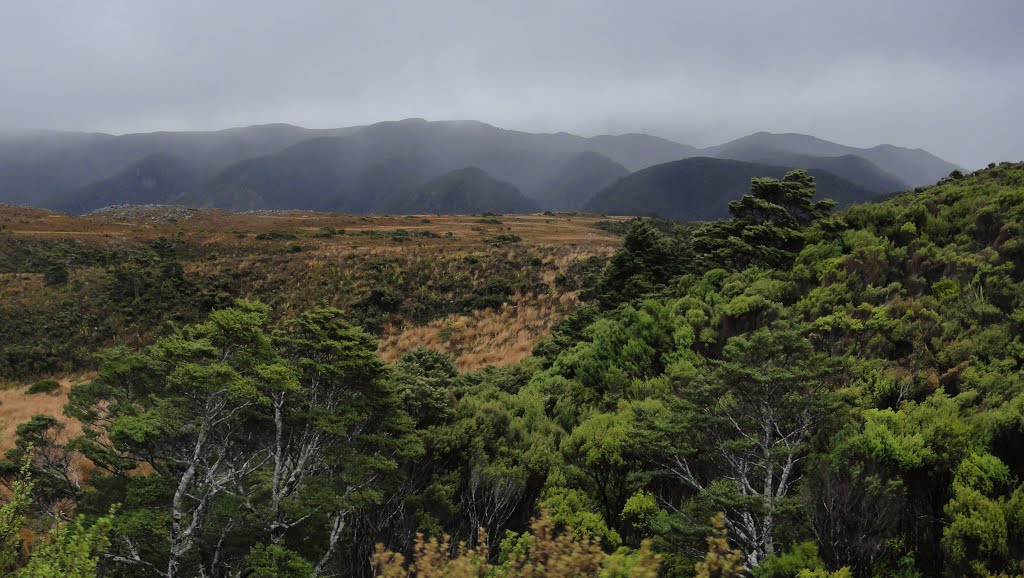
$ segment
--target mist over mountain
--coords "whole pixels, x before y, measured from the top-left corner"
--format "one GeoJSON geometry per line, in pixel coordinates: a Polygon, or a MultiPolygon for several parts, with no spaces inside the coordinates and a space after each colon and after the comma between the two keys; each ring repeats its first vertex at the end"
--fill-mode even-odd
{"type": "Polygon", "coordinates": [[[540,208],[536,201],[527,197],[512,185],[495,179],[478,167],[469,167],[449,172],[420,185],[409,188],[395,195],[382,204],[380,212],[406,214],[470,214],[488,212],[511,213],[525,213],[538,212],[540,208]]]}
{"type": "MultiPolygon", "coordinates": [[[[209,132],[167,132],[112,135],[97,133],[34,132],[0,137],[0,201],[82,213],[111,204],[183,204],[237,210],[272,209],[305,209],[355,213],[408,211],[431,204],[411,202],[405,195],[428,183],[480,185],[482,198],[501,181],[532,202],[510,203],[522,210],[575,210],[588,207],[632,213],[649,211],[671,182],[677,196],[688,197],[695,191],[714,192],[705,205],[682,211],[667,206],[662,209],[681,218],[703,218],[721,213],[719,199],[744,192],[734,184],[748,181],[750,176],[770,176],[785,168],[811,168],[826,183],[837,183],[836,190],[859,200],[937,181],[957,167],[922,150],[881,145],[863,150],[805,135],[760,133],[704,149],[641,133],[585,137],[564,133],[532,133],[503,129],[478,121],[434,121],[409,119],[333,129],[308,129],[286,124],[263,125],[209,132]],[[773,173],[751,174],[748,165],[700,161],[687,166],[713,167],[714,174],[667,180],[629,173],[696,157],[739,161],[778,168],[773,173]],[[435,182],[437,178],[473,166],[483,174],[465,175],[435,182]],[[622,191],[597,201],[599,191],[622,191]]],[[[468,202],[437,207],[474,205],[468,202]]]]}
{"type": "Polygon", "coordinates": [[[880,145],[869,148],[857,148],[839,144],[803,134],[760,132],[700,151],[701,156],[815,168],[821,168],[835,172],[842,171],[859,182],[866,184],[862,179],[890,187],[898,186],[883,192],[890,192],[903,188],[932,184],[959,167],[920,149],[911,149],[887,145],[880,145]],[[874,168],[863,166],[857,167],[849,161],[840,162],[825,160],[829,157],[856,157],[874,164],[874,168]],[[899,180],[886,183],[886,178],[899,180]]]}
{"type": "Polygon", "coordinates": [[[546,209],[572,211],[580,209],[593,197],[596,192],[626,176],[631,173],[625,167],[603,155],[590,151],[586,151],[577,155],[562,166],[561,170],[553,175],[546,189],[540,196],[544,200],[546,209]]]}
{"type": "Polygon", "coordinates": [[[37,131],[0,137],[0,202],[48,207],[54,206],[55,197],[74,189],[108,178],[129,164],[158,153],[176,156],[207,175],[214,174],[230,164],[241,160],[275,152],[293,144],[318,136],[347,134],[356,131],[358,127],[334,129],[307,129],[285,124],[273,124],[212,131],[140,133],[115,136],[107,134],[46,131],[37,131]]]}
{"type": "Polygon", "coordinates": [[[165,153],[156,153],[129,164],[110,177],[71,191],[55,201],[54,205],[70,213],[85,213],[107,206],[123,204],[167,204],[176,202],[202,187],[202,172],[189,162],[177,156],[165,153]]]}
{"type": "MultiPolygon", "coordinates": [[[[710,220],[728,216],[728,202],[738,199],[749,192],[751,179],[758,177],[782,178],[790,168],[734,160],[703,157],[694,157],[655,166],[633,173],[598,193],[585,207],[587,211],[619,215],[652,215],[681,220],[710,220]]],[[[869,200],[877,194],[821,169],[809,169],[809,173],[816,178],[819,198],[830,198],[842,205],[869,200]]]]}

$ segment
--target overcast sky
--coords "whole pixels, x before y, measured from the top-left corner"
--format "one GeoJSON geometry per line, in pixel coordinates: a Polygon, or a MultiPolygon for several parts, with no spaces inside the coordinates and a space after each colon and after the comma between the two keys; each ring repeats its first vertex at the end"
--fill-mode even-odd
{"type": "Polygon", "coordinates": [[[42,128],[123,132],[221,128],[277,121],[312,127],[346,126],[401,118],[476,119],[507,128],[581,134],[647,132],[703,147],[757,131],[808,133],[858,147],[884,143],[923,148],[970,168],[995,160],[1024,160],[1024,2],[1013,0],[820,0],[678,1],[518,0],[313,2],[219,1],[0,1],[0,129],[42,128]]]}

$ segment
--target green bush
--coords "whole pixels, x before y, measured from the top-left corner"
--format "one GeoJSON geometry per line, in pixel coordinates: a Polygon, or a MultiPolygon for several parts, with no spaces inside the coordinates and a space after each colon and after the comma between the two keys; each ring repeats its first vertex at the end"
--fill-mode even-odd
{"type": "Polygon", "coordinates": [[[258,240],[293,240],[298,239],[296,235],[292,233],[277,231],[266,232],[258,233],[254,238],[258,240]]]}
{"type": "Polygon", "coordinates": [[[34,383],[26,390],[26,394],[35,395],[33,394],[51,393],[60,390],[61,386],[59,382],[53,379],[43,379],[34,383]]]}
{"type": "Polygon", "coordinates": [[[517,235],[510,233],[503,233],[498,235],[491,237],[486,240],[487,244],[496,246],[520,243],[522,239],[517,235]]]}

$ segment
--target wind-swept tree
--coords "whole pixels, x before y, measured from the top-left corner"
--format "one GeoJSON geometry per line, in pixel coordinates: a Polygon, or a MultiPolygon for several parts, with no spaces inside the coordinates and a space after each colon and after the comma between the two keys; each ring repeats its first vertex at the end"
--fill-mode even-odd
{"type": "Polygon", "coordinates": [[[98,466],[118,476],[134,478],[125,482],[152,496],[147,508],[139,504],[123,524],[116,560],[143,567],[163,576],[179,576],[186,566],[198,564],[196,546],[212,544],[205,553],[208,564],[221,564],[225,537],[232,528],[231,522],[211,528],[207,523],[218,499],[239,493],[244,487],[243,480],[268,462],[264,433],[257,425],[256,415],[266,407],[276,392],[297,388],[295,374],[275,351],[265,330],[268,308],[255,303],[237,302],[233,307],[212,313],[206,322],[178,330],[139,354],[117,349],[108,355],[96,380],[72,389],[67,413],[83,422],[85,434],[77,446],[98,466]]]}
{"type": "Polygon", "coordinates": [[[703,270],[718,268],[742,269],[749,266],[785,267],[792,263],[804,244],[804,230],[814,222],[826,218],[837,203],[831,200],[814,201],[816,180],[804,170],[792,170],[780,180],[771,178],[754,178],[751,182],[751,194],[729,203],[730,220],[711,223],[700,228],[694,235],[694,247],[698,263],[703,270]]]}

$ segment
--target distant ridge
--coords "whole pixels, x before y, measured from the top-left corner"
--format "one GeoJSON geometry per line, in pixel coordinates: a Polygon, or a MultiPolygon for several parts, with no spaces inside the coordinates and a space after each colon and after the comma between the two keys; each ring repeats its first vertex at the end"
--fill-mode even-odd
{"type": "MultiPolygon", "coordinates": [[[[869,148],[857,148],[839,144],[804,134],[758,132],[720,145],[703,149],[700,154],[711,157],[796,166],[805,166],[833,170],[838,168],[834,162],[830,168],[822,164],[821,158],[854,156],[874,164],[878,173],[867,167],[849,167],[847,176],[870,179],[860,184],[869,185],[873,182],[884,184],[883,178],[896,178],[903,188],[932,184],[959,167],[921,149],[911,149],[884,144],[869,148]]],[[[891,192],[897,189],[877,190],[877,192],[891,192]]]]}
{"type": "MultiPolygon", "coordinates": [[[[655,215],[671,219],[695,221],[718,219],[728,215],[728,203],[741,197],[750,191],[750,179],[757,177],[781,178],[790,168],[725,159],[695,157],[654,166],[634,173],[601,191],[585,207],[588,211],[617,215],[655,215]]],[[[819,197],[834,199],[842,205],[869,200],[876,194],[826,171],[812,169],[808,172],[816,178],[819,197]]]]}
{"type": "Polygon", "coordinates": [[[511,213],[528,213],[540,211],[537,202],[525,196],[512,185],[495,179],[478,167],[467,167],[449,172],[420,185],[402,191],[381,208],[384,213],[417,214],[468,214],[488,212],[511,213]]]}
{"type": "Polygon", "coordinates": [[[87,213],[109,205],[166,203],[178,201],[184,196],[200,187],[202,182],[201,173],[183,159],[166,153],[156,153],[128,165],[110,177],[72,191],[54,205],[59,209],[71,213],[87,213]]]}
{"type": "Polygon", "coordinates": [[[802,167],[829,173],[872,194],[887,194],[936,181],[957,167],[925,151],[882,145],[861,150],[807,135],[757,133],[704,150],[644,133],[584,137],[566,133],[533,133],[503,129],[475,120],[435,121],[413,118],[367,125],[329,129],[309,129],[282,123],[209,131],[139,133],[122,135],[47,131],[0,134],[0,202],[82,212],[107,204],[182,204],[242,211],[301,209],[358,213],[381,212],[404,193],[454,171],[474,166],[494,180],[512,186],[541,210],[578,210],[587,206],[596,195],[633,172],[688,158],[707,157],[748,162],[772,167],[802,167]]]}

